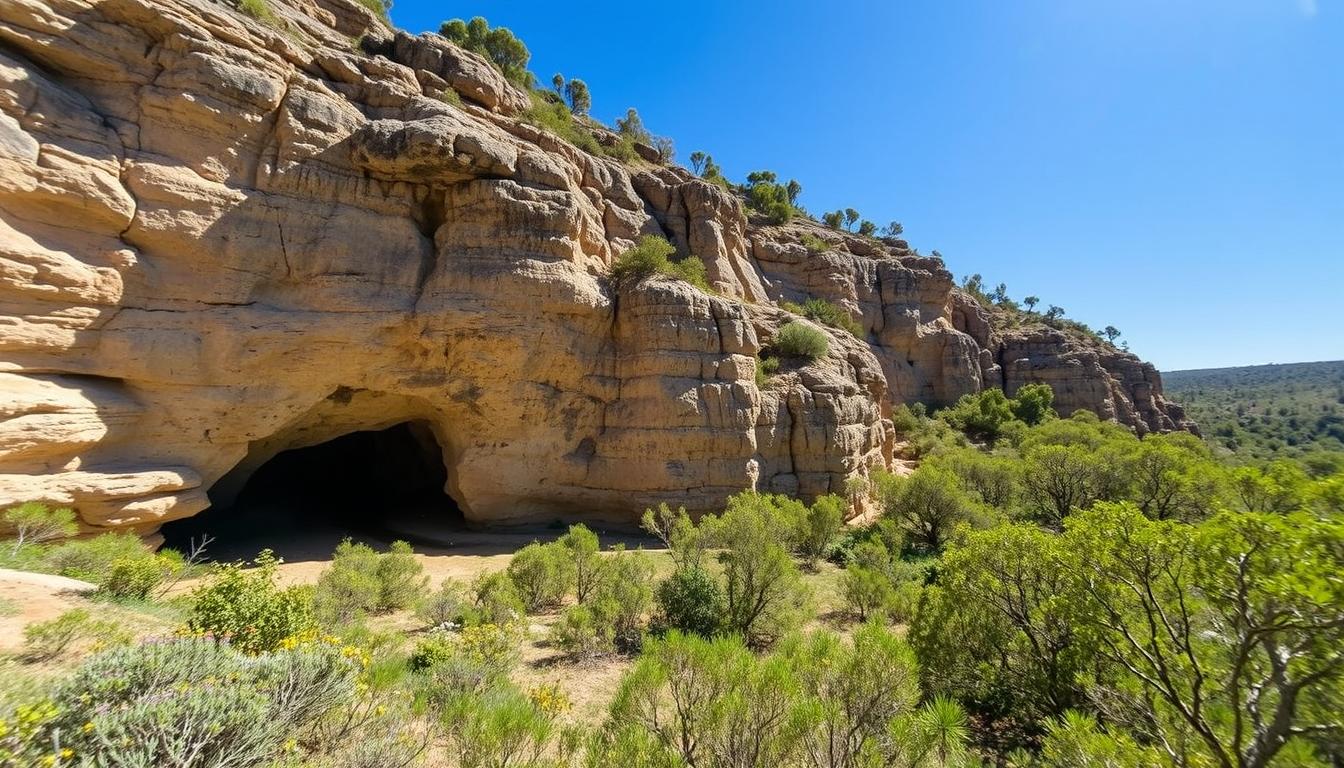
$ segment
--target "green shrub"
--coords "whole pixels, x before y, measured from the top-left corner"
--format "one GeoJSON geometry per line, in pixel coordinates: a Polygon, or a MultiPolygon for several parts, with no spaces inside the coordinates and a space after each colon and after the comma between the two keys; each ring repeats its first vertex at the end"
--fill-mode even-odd
{"type": "Polygon", "coordinates": [[[513,689],[499,688],[482,695],[462,695],[444,706],[443,723],[448,739],[448,749],[453,759],[452,765],[464,768],[537,768],[552,765],[568,765],[572,763],[574,745],[558,722],[558,712],[513,689]]]}
{"type": "Polygon", "coordinates": [[[432,627],[439,627],[449,623],[460,623],[469,605],[466,588],[461,582],[453,579],[446,579],[437,590],[422,599],[417,609],[417,616],[432,627]]]}
{"type": "Polygon", "coordinates": [[[768,382],[769,377],[778,372],[780,366],[780,362],[778,358],[771,356],[755,359],[754,378],[756,384],[758,388],[764,388],[768,382]]]}
{"type": "Polygon", "coordinates": [[[808,298],[796,312],[810,319],[848,332],[857,338],[863,339],[863,327],[850,316],[848,312],[836,305],[826,300],[817,298],[808,298]]]}
{"type": "Polygon", "coordinates": [[[590,658],[612,652],[615,647],[614,636],[610,626],[603,626],[595,615],[594,609],[587,605],[575,605],[566,609],[551,631],[551,642],[571,656],[581,658],[590,658]]]}
{"type": "Polygon", "coordinates": [[[429,697],[440,707],[460,695],[479,694],[506,685],[510,674],[520,659],[519,648],[525,639],[522,628],[516,624],[503,625],[484,624],[463,629],[460,633],[433,632],[421,648],[419,644],[413,657],[430,680],[429,697]]]}
{"type": "Polygon", "coordinates": [[[770,224],[783,224],[788,222],[796,212],[794,201],[802,186],[791,180],[788,184],[778,184],[776,173],[769,171],[757,171],[748,174],[745,192],[749,207],[765,215],[770,224]]]}
{"type": "Polygon", "coordinates": [[[600,545],[598,537],[583,524],[571,525],[566,534],[557,541],[567,551],[573,565],[576,601],[584,604],[598,583],[602,564],[599,552],[600,545]]]}
{"type": "Polygon", "coordinates": [[[613,262],[610,275],[617,285],[634,284],[656,274],[661,274],[685,281],[704,290],[709,290],[705,269],[702,261],[693,255],[676,262],[670,258],[676,253],[675,247],[663,238],[651,235],[642,236],[637,244],[623,253],[613,262]]]}
{"type": "Polygon", "coordinates": [[[772,343],[773,350],[784,357],[814,360],[826,354],[828,349],[828,341],[824,333],[806,324],[794,321],[790,321],[779,328],[772,343]]]}
{"type": "Polygon", "coordinates": [[[339,626],[356,621],[377,610],[382,589],[378,574],[379,554],[366,544],[354,542],[348,538],[338,544],[333,554],[330,566],[321,574],[314,590],[313,602],[318,620],[323,626],[339,626]]]}
{"type": "Polygon", "coordinates": [[[550,101],[532,92],[532,105],[519,116],[519,120],[551,133],[560,138],[573,144],[578,148],[591,154],[600,154],[607,150],[595,139],[592,133],[576,122],[568,109],[562,102],[550,101]]]}
{"type": "Polygon", "coordinates": [[[865,621],[881,612],[895,600],[895,588],[888,576],[879,570],[852,562],[843,573],[842,590],[847,608],[858,621],[865,621]]]}
{"type": "Polygon", "coordinates": [[[801,242],[810,253],[817,254],[823,253],[830,249],[831,244],[821,238],[808,234],[804,234],[801,238],[801,242]]]}
{"type": "Polygon", "coordinates": [[[842,497],[835,495],[826,495],[817,498],[811,506],[802,520],[796,536],[796,548],[804,563],[812,567],[823,557],[843,526],[845,514],[849,507],[848,502],[842,497]]]}
{"type": "Polygon", "coordinates": [[[428,579],[410,544],[404,541],[394,541],[387,552],[380,555],[375,572],[379,583],[379,595],[376,609],[383,612],[412,608],[425,594],[428,587],[428,579]]]}
{"type": "Polygon", "coordinates": [[[724,598],[723,591],[718,582],[701,567],[679,568],[665,580],[659,583],[656,589],[656,626],[660,631],[675,630],[703,636],[711,636],[719,631],[724,611],[724,598]]]}
{"type": "Polygon", "coordinates": [[[143,600],[148,598],[164,581],[172,577],[186,566],[180,554],[170,550],[157,554],[144,553],[136,556],[117,558],[112,564],[106,578],[100,586],[100,592],[114,598],[143,600]]]}
{"type": "Polygon", "coordinates": [[[356,0],[361,5],[373,12],[386,22],[390,22],[388,13],[389,9],[389,4],[383,0],[356,0]]]}
{"type": "Polygon", "coordinates": [[[754,647],[767,646],[796,627],[805,616],[809,595],[798,568],[789,553],[797,546],[797,532],[808,509],[795,499],[745,491],[731,497],[722,516],[702,518],[700,525],[710,530],[712,541],[721,548],[717,558],[723,567],[724,601],[723,628],[739,635],[754,647]]]}
{"type": "Polygon", "coordinates": [[[286,651],[250,657],[212,640],[185,638],[117,649],[91,659],[57,690],[53,698],[60,715],[51,728],[88,765],[141,766],[191,766],[260,765],[278,757],[287,741],[326,712],[354,697],[359,664],[335,647],[307,643],[286,651]]]}
{"type": "Polygon", "coordinates": [[[417,641],[413,651],[408,659],[408,667],[414,672],[424,672],[450,660],[456,652],[456,647],[451,637],[445,632],[436,630],[429,633],[417,641]]]}
{"type": "Polygon", "coordinates": [[[100,584],[106,579],[113,562],[122,558],[132,558],[145,555],[147,550],[139,537],[129,532],[106,533],[90,538],[62,543],[49,550],[45,558],[50,569],[61,575],[100,584]]]}
{"type": "Polygon", "coordinates": [[[467,618],[469,624],[486,624],[505,625],[522,617],[526,611],[524,602],[516,586],[506,571],[499,571],[479,575],[473,580],[472,589],[474,604],[471,614],[467,618]]]}
{"type": "Polygon", "coordinates": [[[60,656],[74,643],[93,642],[105,645],[123,644],[130,641],[130,635],[114,622],[96,619],[85,609],[75,608],[66,611],[54,619],[30,624],[24,628],[25,648],[24,656],[31,661],[45,661],[60,656]]]}
{"type": "Polygon", "coordinates": [[[43,504],[35,502],[28,502],[6,510],[0,518],[6,528],[12,530],[11,556],[17,556],[25,546],[40,544],[47,541],[72,536],[78,532],[78,525],[75,514],[71,508],[60,508],[52,509],[43,504]]]}
{"type": "Polygon", "coordinates": [[[514,554],[507,568],[508,576],[517,588],[528,612],[533,613],[559,605],[565,596],[573,588],[575,576],[573,563],[564,547],[557,543],[543,544],[533,542],[514,554]]]}
{"type": "Polygon", "coordinates": [[[653,565],[642,552],[629,553],[620,550],[605,560],[589,601],[567,609],[553,629],[552,642],[572,656],[590,657],[611,653],[618,650],[631,651],[639,649],[642,640],[644,615],[651,602],[653,565]]]}
{"type": "Polygon", "coordinates": [[[297,586],[282,589],[277,586],[275,580],[278,561],[269,550],[263,550],[254,561],[255,569],[245,569],[242,563],[216,564],[206,581],[192,592],[193,603],[187,627],[191,632],[211,634],[228,640],[235,647],[247,653],[261,653],[279,648],[284,640],[300,635],[315,628],[312,592],[308,588],[297,586]]]}
{"type": "Polygon", "coordinates": [[[423,596],[427,587],[427,578],[410,545],[403,541],[394,542],[387,553],[380,554],[367,545],[346,539],[337,546],[330,566],[319,578],[314,597],[318,618],[325,625],[344,625],[373,613],[382,613],[411,607],[423,596]]]}

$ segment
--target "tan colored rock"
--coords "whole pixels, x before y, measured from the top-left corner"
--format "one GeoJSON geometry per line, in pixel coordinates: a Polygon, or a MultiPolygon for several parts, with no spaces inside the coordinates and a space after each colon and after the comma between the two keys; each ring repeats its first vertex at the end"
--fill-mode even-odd
{"type": "Polygon", "coordinates": [[[881,243],[798,222],[782,229],[753,222],[733,195],[680,169],[594,156],[514,118],[531,102],[483,59],[433,36],[396,33],[351,0],[271,0],[279,29],[207,0],[8,0],[0,5],[0,500],[0,507],[30,499],[76,507],[88,530],[127,528],[151,537],[161,523],[230,501],[255,470],[282,451],[407,422],[443,456],[448,491],[472,521],[487,523],[586,517],[630,522],[659,501],[710,511],[735,491],[752,488],[810,495],[841,491],[846,479],[892,463],[891,406],[906,401],[944,403],[983,387],[1049,380],[1065,407],[1093,407],[1135,426],[1161,430],[1181,425],[1152,369],[1120,353],[1073,347],[1056,337],[998,339],[986,319],[958,294],[940,261],[911,255],[900,240],[881,243]],[[754,357],[788,316],[776,303],[824,297],[848,309],[864,328],[863,340],[829,329],[829,354],[756,385],[754,357]],[[612,260],[644,234],[659,234],[705,264],[715,295],[661,276],[616,291],[606,276],[612,260]],[[798,239],[805,232],[831,240],[833,251],[810,255],[798,239]],[[460,108],[440,98],[450,87],[466,101],[460,108]]]}

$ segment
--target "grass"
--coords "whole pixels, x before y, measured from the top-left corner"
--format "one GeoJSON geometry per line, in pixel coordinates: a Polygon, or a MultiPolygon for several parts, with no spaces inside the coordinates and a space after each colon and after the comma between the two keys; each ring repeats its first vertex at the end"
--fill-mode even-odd
{"type": "Polygon", "coordinates": [[[801,242],[808,251],[813,254],[820,254],[825,252],[830,249],[831,245],[826,241],[820,238],[810,234],[804,234],[801,238],[801,242]]]}
{"type": "Polygon", "coordinates": [[[273,25],[278,21],[269,4],[268,0],[239,0],[238,10],[248,16],[264,23],[273,25]]]}
{"type": "Polygon", "coordinates": [[[768,356],[764,358],[756,358],[754,378],[758,388],[764,388],[767,384],[770,376],[774,375],[778,370],[780,366],[780,362],[778,358],[772,356],[768,356]]]}
{"type": "Polygon", "coordinates": [[[850,316],[848,312],[839,306],[824,299],[814,298],[809,298],[801,305],[790,302],[782,302],[781,307],[790,312],[801,315],[810,319],[848,332],[856,338],[862,339],[864,334],[862,326],[850,316]]]}

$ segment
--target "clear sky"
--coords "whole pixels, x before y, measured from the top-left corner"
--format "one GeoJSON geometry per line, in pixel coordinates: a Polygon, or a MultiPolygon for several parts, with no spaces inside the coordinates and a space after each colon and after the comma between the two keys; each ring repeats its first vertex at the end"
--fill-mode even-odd
{"type": "Polygon", "coordinates": [[[1138,354],[1166,370],[1344,358],[1344,0],[832,0],[828,2],[687,0],[677,3],[439,2],[396,0],[392,20],[409,31],[433,30],[446,18],[480,15],[512,29],[532,50],[531,67],[544,83],[556,72],[586,80],[593,94],[593,115],[609,123],[633,105],[653,132],[674,138],[681,161],[695,150],[709,151],[733,181],[762,168],[803,183],[802,204],[814,213],[851,206],[879,224],[898,219],[913,247],[940,251],[956,276],[979,271],[989,285],[1004,281],[1014,299],[1033,293],[1094,327],[1115,324],[1138,354]]]}

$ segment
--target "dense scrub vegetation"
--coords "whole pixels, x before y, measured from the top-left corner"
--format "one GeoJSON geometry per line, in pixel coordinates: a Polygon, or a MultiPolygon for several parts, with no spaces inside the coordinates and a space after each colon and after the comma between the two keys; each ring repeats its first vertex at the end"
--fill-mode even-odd
{"type": "Polygon", "coordinates": [[[1221,449],[1256,459],[1284,456],[1302,457],[1311,465],[1331,461],[1321,453],[1344,451],[1344,362],[1319,362],[1163,373],[1167,395],[1187,408],[1187,413],[1199,424],[1207,439],[1221,449]]]}
{"type": "Polygon", "coordinates": [[[699,520],[667,505],[645,511],[643,525],[664,551],[609,549],[584,525],[517,550],[505,568],[430,586],[417,555],[403,542],[381,551],[344,541],[314,584],[282,586],[275,558],[263,551],[252,564],[215,564],[202,574],[195,554],[148,553],[131,536],[111,534],[68,543],[71,512],[30,504],[7,511],[6,565],[79,574],[103,586],[95,601],[130,600],[174,618],[175,633],[146,637],[86,607],[30,626],[22,664],[65,669],[42,685],[10,685],[0,698],[0,765],[507,766],[975,766],[1332,766],[1344,753],[1344,462],[1227,463],[1193,435],[1136,435],[1086,412],[1057,418],[1048,387],[1032,385],[1008,397],[995,390],[968,397],[935,415],[904,408],[895,417],[920,465],[905,476],[877,471],[809,504],[784,495],[744,492],[699,520]],[[541,619],[559,665],[618,664],[623,671],[601,718],[575,718],[569,692],[556,682],[520,684],[521,647],[541,619]],[[162,587],[184,570],[198,578],[188,594],[167,597],[162,587]],[[130,562],[151,586],[118,598],[130,562]],[[865,525],[845,525],[858,507],[871,513],[865,525]]]}

